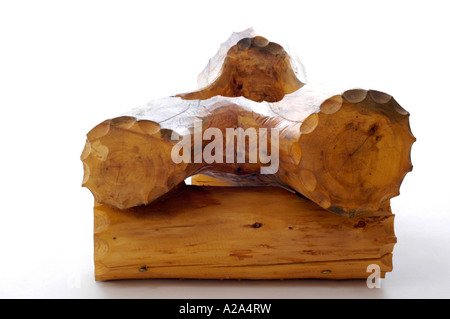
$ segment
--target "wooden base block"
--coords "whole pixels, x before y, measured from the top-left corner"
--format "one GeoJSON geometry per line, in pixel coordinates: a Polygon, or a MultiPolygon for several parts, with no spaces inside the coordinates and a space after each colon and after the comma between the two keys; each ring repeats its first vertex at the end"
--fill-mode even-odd
{"type": "Polygon", "coordinates": [[[371,264],[379,265],[382,277],[392,269],[392,251],[396,241],[394,230],[394,218],[388,202],[377,212],[363,214],[351,219],[327,211],[305,198],[276,187],[241,187],[183,186],[150,205],[121,210],[104,205],[96,204],[94,209],[95,223],[94,237],[95,243],[95,280],[159,278],[226,279],[289,279],[312,278],[337,279],[364,279],[368,277],[367,267],[371,264]]]}

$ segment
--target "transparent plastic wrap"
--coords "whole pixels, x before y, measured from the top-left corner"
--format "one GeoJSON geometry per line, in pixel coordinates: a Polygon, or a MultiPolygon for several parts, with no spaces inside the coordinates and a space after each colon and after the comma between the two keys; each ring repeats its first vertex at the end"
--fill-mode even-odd
{"type": "Polygon", "coordinates": [[[306,84],[303,66],[278,44],[257,35],[250,29],[233,35],[220,48],[199,77],[199,90],[159,99],[102,123],[89,132],[82,156],[85,171],[83,185],[91,190],[97,202],[120,208],[126,208],[147,204],[162,196],[194,174],[205,174],[234,185],[277,185],[301,194],[328,210],[346,216],[378,210],[382,204],[399,193],[399,187],[405,175],[411,170],[410,149],[415,139],[410,131],[408,114],[390,95],[373,90],[351,89],[306,84]],[[243,145],[239,146],[239,134],[244,134],[243,145]]]}

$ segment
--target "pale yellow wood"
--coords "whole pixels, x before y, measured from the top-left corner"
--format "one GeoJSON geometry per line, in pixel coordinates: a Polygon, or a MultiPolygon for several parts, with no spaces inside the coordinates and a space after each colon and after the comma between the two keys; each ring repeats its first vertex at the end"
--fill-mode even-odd
{"type": "Polygon", "coordinates": [[[104,205],[95,205],[95,272],[97,280],[107,280],[137,278],[248,279],[328,278],[333,279],[367,278],[367,265],[378,264],[383,274],[392,270],[392,252],[396,239],[393,228],[394,218],[387,201],[378,212],[362,214],[354,218],[347,218],[331,213],[305,198],[276,187],[216,187],[182,186],[149,205],[122,210],[104,205]]]}
{"type": "Polygon", "coordinates": [[[191,185],[202,186],[232,186],[225,182],[210,176],[205,175],[201,174],[198,174],[191,177],[191,185]]]}

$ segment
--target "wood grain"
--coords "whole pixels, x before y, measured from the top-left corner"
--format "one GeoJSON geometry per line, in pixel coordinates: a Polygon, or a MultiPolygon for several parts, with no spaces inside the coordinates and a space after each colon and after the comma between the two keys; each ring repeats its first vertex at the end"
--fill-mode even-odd
{"type": "Polygon", "coordinates": [[[392,271],[392,251],[396,241],[393,227],[394,217],[387,201],[379,211],[360,215],[354,218],[346,218],[327,211],[307,199],[277,187],[205,187],[180,185],[178,189],[167,194],[149,205],[122,210],[97,203],[94,208],[95,224],[94,238],[95,244],[95,270],[96,280],[155,278],[232,279],[277,279],[318,278],[335,279],[368,278],[367,265],[379,264],[383,278],[386,272],[392,271]]]}

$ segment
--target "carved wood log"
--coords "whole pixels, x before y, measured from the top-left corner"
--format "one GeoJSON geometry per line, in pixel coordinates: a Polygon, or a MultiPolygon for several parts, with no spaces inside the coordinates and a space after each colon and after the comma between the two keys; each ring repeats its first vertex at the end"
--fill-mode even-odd
{"type": "MultiPolygon", "coordinates": [[[[84,165],[83,185],[91,190],[97,202],[124,209],[152,202],[192,175],[199,173],[212,176],[233,185],[278,185],[302,194],[324,208],[345,216],[378,210],[382,204],[398,194],[400,185],[407,172],[411,171],[410,151],[414,138],[409,127],[408,113],[388,94],[371,90],[343,90],[305,84],[297,79],[290,63],[290,58],[282,47],[261,37],[242,39],[229,47],[219,76],[202,90],[157,100],[124,115],[101,123],[88,133],[86,146],[81,157],[84,165]],[[256,163],[250,163],[250,150],[245,150],[245,163],[216,163],[209,163],[208,158],[197,157],[194,142],[199,136],[193,136],[191,147],[194,163],[175,163],[170,155],[177,141],[170,139],[174,132],[183,137],[193,132],[195,120],[201,120],[201,129],[218,128],[223,134],[222,146],[230,142],[225,137],[227,128],[259,129],[264,128],[268,130],[269,151],[271,128],[279,131],[279,170],[273,174],[261,174],[260,169],[266,165],[258,158],[256,163]]],[[[210,141],[203,141],[200,135],[202,152],[210,141]]]]}
{"type": "Polygon", "coordinates": [[[312,202],[278,187],[212,187],[182,186],[149,205],[122,210],[98,203],[94,208],[95,220],[95,274],[97,280],[152,278],[241,279],[269,279],[314,278],[337,279],[366,278],[371,274],[367,272],[368,265],[375,264],[380,267],[382,279],[392,268],[392,251],[396,241],[393,228],[394,216],[390,211],[389,202],[385,202],[379,210],[350,219],[328,212],[312,202]]]}

